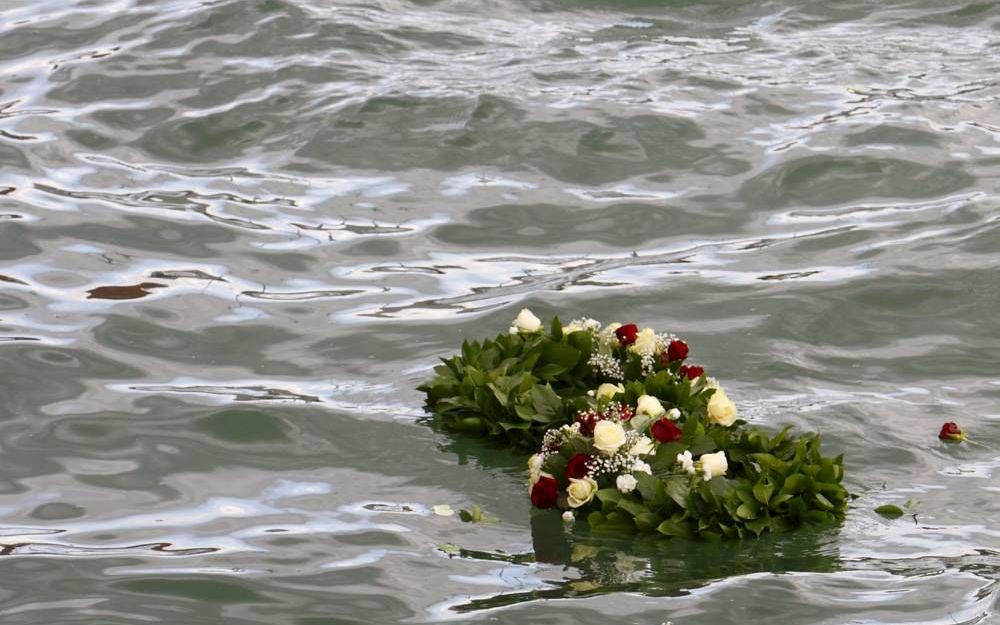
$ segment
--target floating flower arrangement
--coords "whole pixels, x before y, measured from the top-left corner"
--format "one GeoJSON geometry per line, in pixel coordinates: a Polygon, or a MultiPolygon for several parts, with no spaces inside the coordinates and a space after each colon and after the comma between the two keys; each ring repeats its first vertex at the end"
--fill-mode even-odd
{"type": "Polygon", "coordinates": [[[524,308],[507,332],[491,340],[463,342],[461,354],[442,361],[434,378],[419,388],[427,394],[427,406],[442,428],[479,433],[537,451],[528,461],[530,502],[537,508],[561,510],[566,522],[584,518],[594,530],[653,533],[669,537],[716,539],[785,531],[803,524],[832,524],[843,517],[849,496],[843,486],[843,457],[823,457],[818,434],[808,433],[796,438],[788,427],[773,436],[761,429],[748,427],[718,381],[707,375],[703,367],[688,362],[689,345],[679,337],[630,324],[602,324],[591,319],[578,319],[565,326],[556,317],[546,329],[537,317],[524,308]]]}

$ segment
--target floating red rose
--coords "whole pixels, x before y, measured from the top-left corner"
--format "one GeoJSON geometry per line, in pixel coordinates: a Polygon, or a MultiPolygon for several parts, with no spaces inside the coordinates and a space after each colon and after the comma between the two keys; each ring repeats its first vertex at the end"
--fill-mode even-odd
{"type": "Polygon", "coordinates": [[[638,332],[637,324],[631,323],[621,326],[615,330],[615,336],[622,345],[627,346],[632,344],[635,342],[638,332]]]}
{"type": "Polygon", "coordinates": [[[955,422],[947,422],[943,424],[939,433],[939,439],[947,441],[964,441],[967,437],[960,427],[955,422]]]}
{"type": "Polygon", "coordinates": [[[588,471],[588,464],[592,458],[589,454],[578,453],[571,457],[568,462],[565,471],[565,477],[568,479],[581,479],[587,475],[588,471]]]}
{"type": "Polygon", "coordinates": [[[682,432],[670,419],[662,418],[655,422],[651,427],[651,433],[656,440],[662,443],[668,443],[682,440],[682,432]]]}
{"type": "Polygon", "coordinates": [[[677,361],[682,361],[688,356],[689,348],[687,344],[684,341],[675,339],[670,342],[667,349],[667,357],[670,362],[677,361]]]}
{"type": "Polygon", "coordinates": [[[539,508],[550,508],[555,506],[558,498],[558,484],[554,477],[546,476],[541,476],[537,482],[532,487],[530,497],[532,504],[539,508]]]}
{"type": "Polygon", "coordinates": [[[704,368],[696,365],[683,365],[678,369],[678,374],[688,377],[689,380],[695,380],[704,374],[704,368]]]}

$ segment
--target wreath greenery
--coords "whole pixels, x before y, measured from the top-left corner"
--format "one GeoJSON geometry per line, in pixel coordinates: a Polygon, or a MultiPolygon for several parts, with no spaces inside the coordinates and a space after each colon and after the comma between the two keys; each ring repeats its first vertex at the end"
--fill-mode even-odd
{"type": "Polygon", "coordinates": [[[702,367],[688,363],[688,344],[675,336],[615,323],[604,327],[594,320],[580,319],[564,327],[556,316],[546,332],[538,318],[525,308],[507,333],[482,342],[466,341],[460,353],[436,368],[436,376],[419,388],[427,394],[427,406],[443,428],[478,433],[539,450],[528,460],[530,497],[534,507],[562,509],[566,522],[583,516],[595,530],[654,533],[670,537],[715,539],[785,531],[804,524],[828,524],[843,518],[849,497],[843,486],[843,456],[827,457],[821,455],[819,434],[807,433],[795,439],[789,427],[772,436],[738,418],[736,407],[716,380],[706,375],[702,367]]]}

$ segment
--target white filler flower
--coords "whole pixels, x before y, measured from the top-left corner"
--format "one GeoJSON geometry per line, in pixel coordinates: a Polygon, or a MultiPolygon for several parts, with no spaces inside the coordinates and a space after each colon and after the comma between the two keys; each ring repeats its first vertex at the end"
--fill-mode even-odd
{"type": "Polygon", "coordinates": [[[683,453],[677,454],[676,458],[677,462],[681,465],[684,471],[693,475],[695,472],[695,467],[690,450],[685,450],[683,453]]]}
{"type": "Polygon", "coordinates": [[[628,493],[634,490],[637,485],[637,480],[632,474],[621,474],[616,479],[616,486],[619,491],[623,493],[628,493]]]}

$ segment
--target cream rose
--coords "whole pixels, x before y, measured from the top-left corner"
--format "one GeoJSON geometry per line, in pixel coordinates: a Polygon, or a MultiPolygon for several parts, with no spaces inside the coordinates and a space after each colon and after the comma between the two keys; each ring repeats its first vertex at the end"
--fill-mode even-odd
{"type": "Polygon", "coordinates": [[[621,474],[616,479],[616,486],[619,491],[623,493],[628,493],[634,490],[637,485],[637,480],[632,474],[621,474]]]}
{"type": "Polygon", "coordinates": [[[520,332],[538,332],[542,327],[540,319],[531,312],[528,308],[523,308],[514,321],[510,328],[510,334],[516,334],[520,332]]]}
{"type": "Polygon", "coordinates": [[[700,457],[699,462],[705,481],[710,481],[713,477],[725,475],[728,468],[728,464],[724,450],[709,454],[704,454],[700,457]]]}
{"type": "Polygon", "coordinates": [[[737,410],[735,405],[727,396],[722,388],[717,388],[709,400],[707,407],[709,421],[722,426],[727,427],[733,424],[737,417],[737,410]]]}
{"type": "Polygon", "coordinates": [[[570,483],[567,489],[568,499],[568,503],[571,508],[577,508],[591,501],[599,488],[594,478],[586,477],[581,479],[571,478],[570,483]]]}
{"type": "Polygon", "coordinates": [[[625,389],[623,385],[619,383],[619,384],[604,383],[599,386],[596,392],[596,399],[600,400],[605,399],[611,399],[616,393],[624,393],[625,389]]]}
{"type": "Polygon", "coordinates": [[[625,443],[626,437],[625,431],[621,424],[612,421],[602,420],[595,425],[593,435],[593,443],[595,448],[608,455],[612,455],[625,443]]]}
{"type": "Polygon", "coordinates": [[[677,454],[676,459],[683,469],[686,472],[693,475],[695,472],[695,467],[691,453],[689,450],[685,450],[682,454],[677,454]]]}
{"type": "Polygon", "coordinates": [[[641,354],[655,354],[658,343],[658,340],[655,331],[650,328],[646,328],[637,333],[635,342],[628,348],[633,352],[641,354]]]}
{"type": "Polygon", "coordinates": [[[643,435],[639,437],[628,451],[629,454],[633,456],[641,456],[653,453],[654,449],[654,445],[653,440],[646,436],[643,435]]]}
{"type": "Polygon", "coordinates": [[[658,418],[664,416],[666,412],[658,398],[648,395],[643,395],[638,398],[637,402],[636,415],[647,415],[654,418],[658,418]]]}
{"type": "Polygon", "coordinates": [[[568,335],[578,331],[581,331],[585,329],[579,321],[575,320],[569,324],[562,327],[562,331],[564,335],[568,335]]]}

